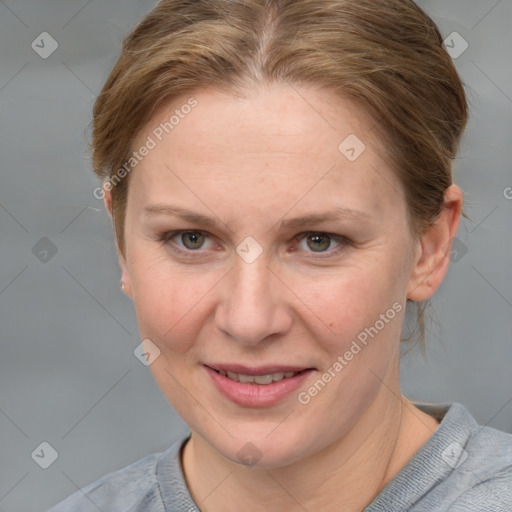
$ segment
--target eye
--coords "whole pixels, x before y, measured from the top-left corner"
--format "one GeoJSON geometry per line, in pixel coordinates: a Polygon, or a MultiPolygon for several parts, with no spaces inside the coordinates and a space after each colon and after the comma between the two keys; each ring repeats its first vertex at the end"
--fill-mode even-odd
{"type": "Polygon", "coordinates": [[[331,244],[332,240],[328,235],[320,233],[314,233],[310,234],[305,238],[307,246],[315,252],[323,252],[329,248],[331,244]]]}
{"type": "Polygon", "coordinates": [[[330,234],[321,232],[309,232],[297,236],[298,241],[297,248],[310,253],[327,253],[330,255],[341,249],[350,242],[343,236],[330,234]]]}
{"type": "Polygon", "coordinates": [[[205,232],[194,230],[182,230],[180,231],[174,231],[165,233],[159,237],[159,240],[175,251],[183,253],[192,252],[199,252],[200,249],[208,249],[208,242],[213,243],[205,232]]]}
{"type": "Polygon", "coordinates": [[[179,239],[184,246],[186,248],[190,250],[196,250],[201,248],[204,243],[205,239],[205,235],[201,232],[191,231],[187,231],[180,234],[179,239]]]}
{"type": "MultiPolygon", "coordinates": [[[[217,246],[208,233],[198,230],[180,230],[163,233],[159,238],[160,241],[173,251],[184,256],[197,256],[204,255],[210,250],[215,250],[217,246]]],[[[351,242],[346,237],[339,235],[321,232],[308,232],[297,235],[294,239],[299,242],[290,250],[293,252],[298,251],[302,251],[310,255],[310,257],[326,257],[333,256],[345,248],[351,242]]]]}

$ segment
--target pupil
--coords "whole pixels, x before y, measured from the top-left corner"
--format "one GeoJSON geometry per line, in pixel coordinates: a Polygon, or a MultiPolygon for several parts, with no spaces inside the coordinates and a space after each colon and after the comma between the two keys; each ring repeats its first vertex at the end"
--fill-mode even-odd
{"type": "Polygon", "coordinates": [[[311,249],[316,252],[320,252],[328,248],[330,244],[330,240],[329,236],[320,234],[314,234],[308,236],[308,244],[311,249]],[[313,242],[313,245],[310,245],[309,242],[313,242]]]}

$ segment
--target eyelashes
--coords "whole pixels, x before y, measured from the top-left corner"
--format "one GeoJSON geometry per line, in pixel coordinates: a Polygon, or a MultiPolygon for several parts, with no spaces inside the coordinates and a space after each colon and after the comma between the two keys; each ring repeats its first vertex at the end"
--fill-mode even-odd
{"type": "MultiPolygon", "coordinates": [[[[337,255],[349,245],[351,245],[351,241],[342,235],[318,231],[308,231],[296,235],[292,240],[293,245],[288,251],[294,253],[304,253],[306,258],[325,258],[337,255]]],[[[166,232],[159,236],[158,240],[169,249],[181,256],[192,258],[203,257],[209,252],[208,245],[212,251],[219,250],[219,244],[212,240],[213,236],[203,230],[176,230],[174,231],[166,232]]]]}

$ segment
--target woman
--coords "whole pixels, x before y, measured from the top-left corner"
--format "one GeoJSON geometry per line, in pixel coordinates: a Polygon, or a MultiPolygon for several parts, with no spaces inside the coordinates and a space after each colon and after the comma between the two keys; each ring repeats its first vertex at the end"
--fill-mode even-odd
{"type": "Polygon", "coordinates": [[[124,292],[134,300],[143,346],[141,353],[166,397],[190,428],[190,434],[160,454],[153,454],[84,488],[54,508],[54,512],[73,510],[138,511],[296,511],[512,511],[512,436],[477,424],[462,404],[421,405],[410,402],[400,391],[399,348],[406,307],[428,300],[442,284],[462,210],[462,192],[452,181],[451,164],[468,117],[464,89],[435,24],[410,0],[304,0],[194,1],[163,0],[125,39],[122,54],[94,105],[93,169],[103,181],[102,193],[114,225],[124,292]]]}

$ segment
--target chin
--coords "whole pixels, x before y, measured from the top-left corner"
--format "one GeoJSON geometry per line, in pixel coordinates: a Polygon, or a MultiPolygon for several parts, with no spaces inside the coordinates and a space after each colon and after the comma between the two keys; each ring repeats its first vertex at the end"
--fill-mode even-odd
{"type": "Polygon", "coordinates": [[[304,436],[291,434],[285,427],[280,433],[268,434],[273,429],[267,429],[265,433],[258,432],[253,434],[246,429],[238,436],[222,435],[222,439],[207,439],[210,445],[221,455],[232,462],[242,466],[264,469],[280,468],[294,464],[307,456],[304,450],[304,436]],[[298,451],[298,447],[303,448],[298,451]]]}

